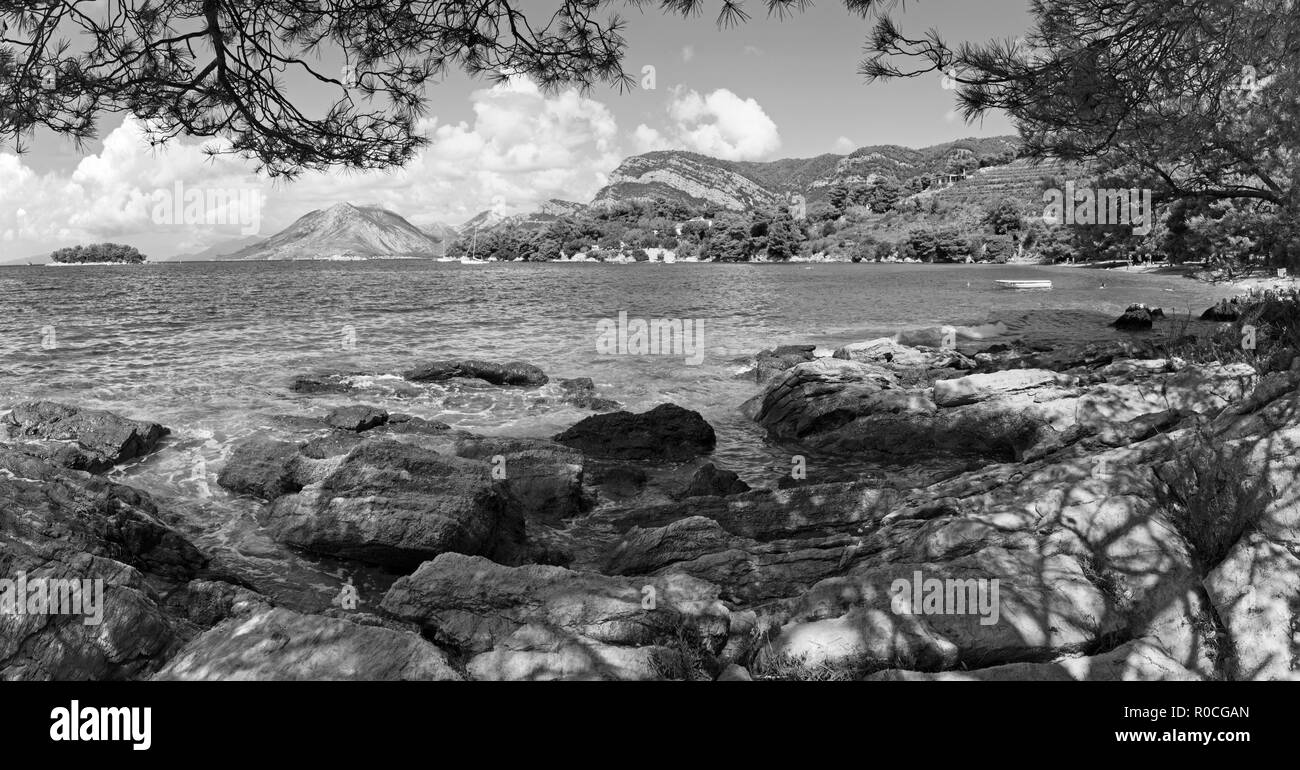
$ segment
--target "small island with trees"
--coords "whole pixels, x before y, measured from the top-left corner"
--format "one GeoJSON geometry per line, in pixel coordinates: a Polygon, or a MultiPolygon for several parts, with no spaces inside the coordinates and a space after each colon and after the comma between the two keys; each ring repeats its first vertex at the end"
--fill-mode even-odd
{"type": "Polygon", "coordinates": [[[59,249],[51,254],[52,263],[61,265],[76,264],[140,264],[146,262],[146,257],[134,247],[126,245],[110,243],[101,243],[85,246],[81,245],[59,249]]]}

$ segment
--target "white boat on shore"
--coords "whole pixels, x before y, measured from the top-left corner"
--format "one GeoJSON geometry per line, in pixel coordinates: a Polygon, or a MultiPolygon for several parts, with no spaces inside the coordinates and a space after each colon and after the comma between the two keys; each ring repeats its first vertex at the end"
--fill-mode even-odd
{"type": "Polygon", "coordinates": [[[1052,289],[1052,282],[1049,280],[996,280],[995,282],[1000,288],[1015,289],[1052,289]]]}
{"type": "Polygon", "coordinates": [[[467,265],[484,265],[489,263],[486,261],[466,256],[462,256],[459,260],[460,264],[467,265]]]}

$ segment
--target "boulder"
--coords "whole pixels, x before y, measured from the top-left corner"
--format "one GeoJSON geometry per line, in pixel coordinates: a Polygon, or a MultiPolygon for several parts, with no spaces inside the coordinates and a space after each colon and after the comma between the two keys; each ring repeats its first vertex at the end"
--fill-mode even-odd
{"type": "Polygon", "coordinates": [[[512,511],[519,511],[525,518],[555,521],[581,513],[586,507],[583,491],[584,458],[581,452],[549,440],[479,437],[458,440],[455,449],[456,456],[489,462],[493,480],[498,482],[512,511]]]}
{"type": "Polygon", "coordinates": [[[888,666],[929,670],[949,669],[962,665],[973,668],[1089,650],[1122,627],[1122,617],[1105,593],[1089,580],[1083,564],[1073,556],[1040,554],[987,546],[974,555],[930,563],[863,564],[844,577],[822,581],[796,602],[791,617],[756,661],[759,670],[799,667],[826,667],[862,674],[888,666]]]}
{"type": "Polygon", "coordinates": [[[192,578],[207,560],[188,540],[160,520],[158,510],[147,493],[88,473],[59,467],[31,455],[0,448],[0,581],[0,679],[75,680],[131,679],[154,671],[184,641],[185,629],[163,611],[154,585],[192,578]],[[57,587],[57,605],[30,605],[33,596],[50,596],[48,589],[33,594],[35,586],[57,587]],[[27,594],[20,597],[18,580],[26,581],[27,594]],[[17,599],[29,602],[18,612],[17,599]],[[70,593],[75,583],[79,596],[70,593]]]}
{"type": "Polygon", "coordinates": [[[355,623],[346,620],[298,613],[284,608],[264,608],[245,617],[233,617],[191,640],[153,679],[161,681],[443,681],[464,679],[449,663],[445,654],[417,634],[355,623]]]}
{"type": "Polygon", "coordinates": [[[1242,680],[1298,680],[1296,630],[1300,611],[1297,607],[1297,599],[1300,595],[1300,561],[1294,545],[1272,541],[1262,534],[1257,533],[1240,539],[1228,556],[1205,580],[1205,587],[1228,634],[1236,643],[1230,660],[1230,678],[1242,680]]]}
{"type": "Polygon", "coordinates": [[[150,454],[170,431],[157,423],[123,418],[108,411],[87,409],[50,401],[19,403],[4,417],[2,427],[10,439],[24,441],[51,442],[37,451],[51,461],[69,468],[97,473],[103,472],[118,464],[150,454]]]}
{"type": "Polygon", "coordinates": [[[156,504],[146,492],[83,472],[56,467],[36,457],[0,448],[0,532],[42,553],[85,554],[115,560],[144,572],[178,580],[189,580],[208,560],[192,543],[162,520],[156,504]]]}
{"type": "Polygon", "coordinates": [[[515,361],[502,364],[475,360],[454,361],[446,360],[423,364],[403,372],[402,377],[413,382],[440,381],[456,378],[480,379],[495,385],[528,386],[539,386],[548,383],[548,378],[540,368],[524,362],[515,361]]]}
{"type": "Polygon", "coordinates": [[[694,472],[686,486],[679,495],[683,497],[712,496],[725,496],[750,491],[751,487],[739,478],[738,474],[732,471],[719,469],[712,463],[706,463],[694,472]]]}
{"type": "Polygon", "coordinates": [[[397,569],[409,569],[424,560],[447,551],[484,555],[508,561],[516,559],[523,543],[523,517],[508,507],[505,498],[493,484],[489,464],[446,455],[389,439],[365,442],[350,451],[327,476],[296,493],[277,498],[268,515],[267,525],[274,539],[311,552],[369,562],[397,569]]]}
{"type": "Polygon", "coordinates": [[[845,345],[834,352],[833,357],[837,359],[898,367],[933,367],[950,360],[952,351],[937,351],[925,350],[900,344],[891,338],[879,338],[862,342],[845,345]]]}
{"type": "Polygon", "coordinates": [[[815,345],[784,345],[774,349],[761,351],[756,355],[753,369],[743,375],[747,378],[751,378],[760,383],[768,380],[776,374],[798,364],[814,360],[815,345]]]}
{"type": "MultiPolygon", "coordinates": [[[[1000,461],[1033,459],[1104,433],[1110,441],[1148,436],[1150,426],[1132,421],[1169,410],[1172,420],[1188,413],[1215,413],[1253,388],[1254,370],[1240,364],[1191,367],[1168,373],[1166,364],[1115,369],[1115,382],[1040,369],[1012,369],[937,381],[930,389],[903,387],[893,373],[877,365],[836,359],[825,359],[796,366],[778,377],[742,408],[777,440],[796,442],[806,449],[852,453],[869,452],[900,459],[977,458],[1000,461]]],[[[1152,418],[1157,425],[1169,425],[1169,421],[1152,418]]]]}
{"type": "Polygon", "coordinates": [[[1163,312],[1159,309],[1151,309],[1144,305],[1130,305],[1121,316],[1109,325],[1117,329],[1134,331],[1151,329],[1154,318],[1163,317],[1163,312]]]}
{"type": "Polygon", "coordinates": [[[999,396],[1027,391],[1049,385],[1068,387],[1076,384],[1077,378],[1058,374],[1050,370],[1018,369],[984,374],[975,374],[959,378],[939,381],[933,385],[933,400],[937,407],[952,407],[975,403],[999,396]]]}
{"type": "Polygon", "coordinates": [[[622,578],[541,565],[507,567],[482,558],[448,553],[425,563],[413,574],[396,581],[385,597],[381,607],[396,618],[416,622],[439,644],[471,657],[468,669],[476,678],[646,679],[685,675],[682,653],[706,657],[715,656],[726,643],[730,628],[730,612],[717,598],[717,587],[684,575],[647,578],[622,578]]]}
{"type": "Polygon", "coordinates": [[[622,411],[588,417],[553,438],[558,442],[598,457],[628,460],[686,460],[712,450],[717,442],[713,427],[698,413],[669,403],[660,405],[646,412],[638,414],[622,411]]]}
{"type": "Polygon", "coordinates": [[[1240,304],[1236,298],[1223,299],[1200,315],[1200,320],[1219,322],[1235,322],[1240,318],[1241,310],[1240,304]]]}
{"type": "Polygon", "coordinates": [[[350,405],[333,409],[325,418],[326,423],[334,428],[355,432],[363,432],[382,425],[388,421],[389,416],[386,410],[366,405],[350,405]]]}
{"type": "Polygon", "coordinates": [[[236,443],[217,478],[219,485],[235,493],[252,495],[267,500],[273,500],[283,495],[299,491],[303,485],[295,475],[299,450],[298,445],[261,436],[254,436],[236,443]]]}
{"type": "Polygon", "coordinates": [[[603,570],[614,575],[654,575],[683,573],[720,586],[722,600],[744,605],[800,594],[822,579],[841,573],[863,557],[857,553],[858,539],[844,535],[821,538],[789,539],[761,542],[727,532],[717,521],[701,516],[693,516],[656,528],[635,527],[626,533],[611,554],[603,570]]]}

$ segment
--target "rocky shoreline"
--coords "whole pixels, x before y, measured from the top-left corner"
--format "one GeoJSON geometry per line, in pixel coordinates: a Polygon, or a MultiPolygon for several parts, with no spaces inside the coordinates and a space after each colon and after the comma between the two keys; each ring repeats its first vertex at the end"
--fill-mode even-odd
{"type": "Polygon", "coordinates": [[[287,385],[299,395],[348,394],[358,401],[304,421],[293,442],[255,436],[235,444],[217,478],[225,492],[258,500],[258,523],[275,542],[294,552],[382,569],[396,578],[381,599],[314,612],[275,601],[245,575],[200,550],[181,533],[168,503],[106,476],[115,466],[168,451],[166,426],[62,403],[14,404],[0,425],[0,575],[103,580],[103,622],[56,614],[0,614],[0,679],[402,679],[406,680],[659,679],[1126,679],[1295,679],[1300,661],[1300,508],[1295,501],[1300,415],[1300,365],[1280,323],[1248,301],[1215,332],[1219,348],[1197,340],[1110,342],[1050,351],[1006,344],[969,352],[870,339],[815,358],[811,344],[781,347],[755,356],[756,396],[738,407],[792,456],[791,474],[779,481],[743,478],[710,462],[715,430],[699,414],[668,403],[639,414],[622,411],[584,378],[562,381],[564,399],[594,413],[549,439],[488,437],[365,404],[366,387],[468,377],[501,388],[536,388],[551,378],[523,362],[446,361],[421,363],[394,371],[302,374],[287,385]],[[828,480],[836,457],[877,457],[883,467],[907,469],[878,479],[828,480]],[[1259,349],[1233,350],[1243,324],[1260,319],[1259,349]]]}

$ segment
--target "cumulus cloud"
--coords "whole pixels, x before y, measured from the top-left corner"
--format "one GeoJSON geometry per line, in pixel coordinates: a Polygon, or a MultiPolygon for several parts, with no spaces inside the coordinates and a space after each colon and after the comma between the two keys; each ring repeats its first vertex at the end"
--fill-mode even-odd
{"type": "Polygon", "coordinates": [[[0,153],[0,250],[0,259],[19,258],[72,243],[117,240],[136,245],[153,259],[192,252],[245,235],[246,224],[158,223],[158,195],[180,189],[255,191],[259,198],[258,235],[269,236],[309,211],[342,201],[385,206],[418,224],[459,223],[489,207],[507,213],[530,211],[551,197],[590,201],[625,155],[656,149],[686,149],[729,159],[759,159],[781,146],[777,127],[754,99],[743,99],[725,88],[704,94],[679,87],[671,90],[663,121],[622,132],[608,106],[572,90],[548,95],[523,76],[472,93],[473,119],[454,123],[430,118],[417,127],[431,141],[405,168],[361,173],[338,170],[304,174],[294,182],[272,181],[252,173],[253,163],[233,155],[208,156],[199,141],[185,139],[151,149],[143,126],[130,118],[105,135],[99,152],[84,157],[70,170],[39,173],[12,153],[0,153]]]}
{"type": "Polygon", "coordinates": [[[572,90],[547,96],[530,80],[520,77],[473,93],[473,122],[443,123],[433,118],[418,126],[431,143],[403,169],[360,173],[341,170],[303,174],[295,183],[274,182],[251,173],[252,164],[235,156],[208,157],[197,142],[183,139],[151,150],[141,124],[129,119],[106,135],[100,152],[84,157],[71,172],[38,174],[13,153],[0,154],[0,239],[27,244],[34,250],[78,241],[121,239],[158,245],[157,257],[192,251],[244,234],[238,226],[174,226],[175,232],[163,233],[154,212],[159,190],[171,195],[178,181],[184,188],[256,190],[262,200],[260,235],[272,234],[306,212],[342,201],[383,205],[415,221],[459,223],[491,205],[510,213],[529,210],[552,196],[588,200],[604,183],[621,158],[617,123],[607,107],[572,90]]]}
{"type": "Polygon", "coordinates": [[[696,91],[678,87],[673,89],[667,110],[668,124],[663,131],[641,124],[635,131],[633,137],[639,151],[672,148],[689,150],[729,160],[755,160],[766,156],[778,149],[781,143],[777,126],[753,98],[743,99],[728,89],[719,89],[703,95],[696,91]]]}
{"type": "Polygon", "coordinates": [[[852,152],[858,145],[846,136],[839,136],[832,145],[832,152],[843,154],[852,152]]]}
{"type": "Polygon", "coordinates": [[[688,63],[693,60],[695,53],[694,46],[688,45],[683,47],[681,54],[683,61],[688,63]]]}

